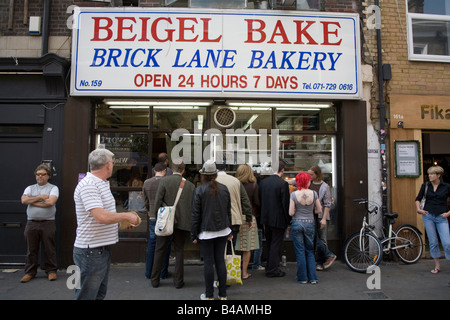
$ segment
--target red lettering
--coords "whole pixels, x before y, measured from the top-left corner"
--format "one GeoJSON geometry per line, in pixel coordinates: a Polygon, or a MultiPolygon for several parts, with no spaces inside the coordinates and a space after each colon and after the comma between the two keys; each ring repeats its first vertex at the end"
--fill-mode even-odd
{"type": "Polygon", "coordinates": [[[329,31],[329,25],[331,24],[336,25],[339,29],[340,27],[340,26],[339,22],[323,22],[322,20],[323,30],[323,35],[324,43],[323,41],[322,45],[340,45],[342,41],[342,39],[341,39],[337,42],[331,43],[329,40],[329,34],[332,34],[338,37],[338,29],[336,29],[333,31],[329,31]]]}
{"type": "Polygon", "coordinates": [[[116,17],[116,18],[118,22],[117,33],[117,38],[113,41],[134,41],[134,40],[136,37],[136,35],[130,38],[123,38],[123,34],[124,30],[129,30],[131,34],[133,31],[133,24],[132,24],[128,26],[124,26],[124,22],[125,20],[129,20],[133,22],[133,23],[137,23],[136,22],[135,18],[131,17],[116,17]]]}
{"type": "Polygon", "coordinates": [[[307,31],[308,28],[316,22],[314,21],[307,21],[306,20],[307,25],[303,30],[302,27],[302,23],[306,21],[295,21],[294,22],[297,26],[297,41],[293,44],[304,44],[302,40],[302,36],[304,36],[307,38],[308,42],[307,44],[316,45],[318,44],[307,31]]]}
{"type": "Polygon", "coordinates": [[[244,43],[261,43],[265,41],[266,37],[266,35],[264,31],[263,31],[265,27],[266,26],[264,21],[263,20],[255,19],[245,19],[246,22],[247,20],[247,39],[244,43]],[[259,40],[254,40],[253,36],[253,32],[257,32],[261,35],[259,40]],[[259,23],[260,27],[256,29],[253,26],[253,22],[255,22],[255,21],[259,23]]]}
{"type": "Polygon", "coordinates": [[[113,24],[112,19],[105,17],[93,17],[94,21],[94,35],[91,41],[107,41],[111,39],[113,35],[113,33],[111,29],[110,29],[112,25],[113,24]],[[104,38],[100,38],[100,30],[104,30],[107,32],[107,36],[104,38]],[[100,26],[100,22],[101,20],[105,20],[106,21],[106,25],[104,26],[100,26]]]}
{"type": "Polygon", "coordinates": [[[173,29],[168,29],[164,30],[167,32],[167,37],[164,39],[159,38],[158,35],[157,31],[158,29],[158,25],[159,21],[163,20],[169,22],[167,23],[172,24],[172,20],[169,18],[162,17],[158,18],[152,23],[151,32],[153,39],[157,41],[157,42],[161,42],[172,41],[173,39],[173,34],[175,30],[173,29]]]}
{"type": "Polygon", "coordinates": [[[199,42],[218,42],[221,40],[222,36],[223,35],[221,35],[215,39],[209,39],[209,21],[213,19],[210,18],[201,18],[200,20],[204,21],[203,22],[203,37],[201,41],[199,42]]]}
{"type": "Polygon", "coordinates": [[[148,17],[141,17],[139,18],[142,22],[141,34],[141,38],[137,41],[149,41],[149,39],[147,37],[147,27],[148,23],[147,23],[150,18],[148,17]]]}
{"type": "Polygon", "coordinates": [[[197,19],[195,18],[177,18],[177,21],[178,19],[180,23],[179,28],[179,36],[178,41],[190,42],[194,42],[197,40],[198,36],[198,35],[193,38],[189,39],[187,39],[185,38],[185,34],[186,30],[191,32],[194,33],[194,27],[196,23],[197,25],[197,19]],[[186,27],[185,22],[187,21],[193,21],[195,24],[190,27],[186,27]]]}
{"type": "Polygon", "coordinates": [[[281,36],[283,39],[284,40],[280,43],[288,44],[290,43],[287,36],[282,23],[280,20],[278,20],[275,27],[271,38],[268,42],[269,43],[275,43],[274,38],[276,36],[281,36]],[[278,32],[276,31],[279,30],[278,32]]]}

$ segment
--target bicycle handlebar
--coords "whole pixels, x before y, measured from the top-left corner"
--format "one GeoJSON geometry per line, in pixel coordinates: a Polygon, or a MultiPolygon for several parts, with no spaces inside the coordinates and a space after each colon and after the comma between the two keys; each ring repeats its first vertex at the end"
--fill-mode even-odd
{"type": "Polygon", "coordinates": [[[376,206],[371,210],[368,209],[368,203],[369,203],[368,199],[362,198],[358,198],[360,199],[353,199],[353,201],[358,203],[359,204],[365,204],[366,210],[369,214],[375,213],[375,215],[378,211],[378,207],[376,206]]]}

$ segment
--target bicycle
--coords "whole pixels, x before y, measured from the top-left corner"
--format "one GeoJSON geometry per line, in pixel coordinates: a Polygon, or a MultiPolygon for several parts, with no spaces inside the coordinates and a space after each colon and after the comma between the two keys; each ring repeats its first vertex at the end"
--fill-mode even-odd
{"type": "Polygon", "coordinates": [[[344,245],[344,259],[349,268],[357,272],[366,273],[368,268],[373,265],[379,265],[383,258],[383,254],[389,254],[392,250],[398,258],[405,264],[414,264],[421,258],[423,250],[423,243],[421,233],[416,227],[406,224],[402,224],[393,231],[394,220],[398,217],[398,213],[388,213],[383,215],[389,224],[387,236],[384,231],[384,226],[379,237],[375,231],[375,226],[367,224],[369,215],[378,213],[378,205],[369,211],[368,199],[353,199],[360,204],[365,204],[366,213],[365,213],[360,231],[355,233],[348,238],[344,245]]]}

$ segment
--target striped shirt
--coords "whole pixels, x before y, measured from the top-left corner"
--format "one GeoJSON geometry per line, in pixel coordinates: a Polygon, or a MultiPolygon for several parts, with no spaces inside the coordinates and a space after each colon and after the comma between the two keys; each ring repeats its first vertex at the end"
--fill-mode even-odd
{"type": "Polygon", "coordinates": [[[118,224],[99,224],[94,218],[89,211],[95,208],[102,208],[107,211],[116,213],[115,200],[110,190],[110,186],[109,181],[105,181],[95,176],[88,172],[86,176],[78,184],[75,190],[74,195],[75,206],[77,218],[77,223],[76,238],[74,246],[80,248],[94,248],[114,244],[118,242],[118,224]]]}

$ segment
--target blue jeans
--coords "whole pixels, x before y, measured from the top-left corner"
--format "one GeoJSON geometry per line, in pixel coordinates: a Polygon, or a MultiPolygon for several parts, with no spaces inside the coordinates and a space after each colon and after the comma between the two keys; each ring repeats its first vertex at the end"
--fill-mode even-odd
{"type": "Polygon", "coordinates": [[[432,258],[440,258],[441,256],[439,245],[438,233],[444,250],[446,259],[450,261],[450,237],[448,220],[438,215],[437,216],[430,213],[423,215],[423,220],[430,247],[430,254],[432,258]]]}
{"type": "Polygon", "coordinates": [[[296,280],[301,282],[312,281],[317,281],[316,268],[314,249],[314,243],[315,229],[314,220],[292,220],[291,236],[294,246],[297,264],[297,273],[296,280]]]}
{"type": "Polygon", "coordinates": [[[253,258],[252,269],[258,269],[261,265],[262,247],[262,238],[263,240],[262,233],[262,229],[258,228],[259,245],[259,249],[257,249],[253,250],[253,258]]]}
{"type": "MultiPolygon", "coordinates": [[[[154,255],[156,242],[156,235],[154,231],[155,230],[156,220],[152,219],[153,220],[149,220],[149,237],[146,258],[146,265],[145,278],[150,279],[152,271],[154,259],[154,255]]],[[[172,241],[170,241],[162,270],[161,271],[161,278],[163,279],[168,277],[168,270],[169,262],[171,251],[171,245],[172,241]]]]}
{"type": "Polygon", "coordinates": [[[73,258],[75,263],[80,269],[80,289],[75,289],[75,300],[103,300],[106,296],[109,272],[110,268],[110,246],[98,248],[88,248],[86,249],[74,247],[73,252],[73,258]]]}

